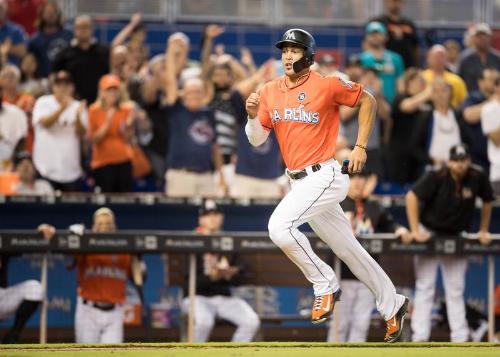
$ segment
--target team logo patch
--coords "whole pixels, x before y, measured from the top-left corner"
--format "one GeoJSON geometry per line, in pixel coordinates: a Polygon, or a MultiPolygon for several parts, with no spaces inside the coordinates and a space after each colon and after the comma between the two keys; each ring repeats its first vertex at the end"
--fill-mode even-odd
{"type": "Polygon", "coordinates": [[[353,88],[353,82],[346,80],[342,79],[344,78],[337,77],[337,78],[342,86],[343,86],[352,90],[353,88]]]}
{"type": "Polygon", "coordinates": [[[306,95],[304,92],[300,92],[302,93],[299,93],[298,98],[298,100],[303,101],[305,99],[306,95]]]}
{"type": "Polygon", "coordinates": [[[209,120],[206,118],[202,118],[201,120],[197,120],[191,124],[188,130],[189,135],[193,141],[195,143],[199,145],[206,145],[212,142],[213,138],[215,137],[215,133],[211,125],[209,120]]]}

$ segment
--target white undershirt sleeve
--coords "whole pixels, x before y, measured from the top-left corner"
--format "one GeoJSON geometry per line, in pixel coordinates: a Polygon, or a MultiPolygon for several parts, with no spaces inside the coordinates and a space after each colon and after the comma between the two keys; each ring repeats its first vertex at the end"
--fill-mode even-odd
{"type": "Polygon", "coordinates": [[[259,118],[251,119],[248,118],[247,123],[245,127],[245,132],[247,136],[249,141],[252,145],[256,147],[262,145],[266,140],[268,136],[270,131],[266,130],[261,124],[259,118]]]}

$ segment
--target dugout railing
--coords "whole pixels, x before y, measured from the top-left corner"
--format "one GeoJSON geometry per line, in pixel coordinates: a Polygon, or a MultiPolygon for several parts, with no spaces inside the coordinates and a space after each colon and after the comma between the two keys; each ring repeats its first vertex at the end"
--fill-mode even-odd
{"type": "MultiPolygon", "coordinates": [[[[268,237],[267,232],[223,232],[208,236],[196,234],[191,231],[121,231],[111,234],[100,234],[85,232],[82,236],[71,232],[59,232],[49,241],[43,239],[35,230],[0,230],[0,253],[10,254],[23,253],[41,253],[43,257],[41,268],[41,282],[45,293],[40,316],[40,330],[39,339],[42,344],[47,342],[47,305],[46,300],[48,255],[54,253],[72,254],[99,253],[128,253],[132,254],[151,253],[170,253],[187,254],[189,263],[189,277],[188,281],[190,304],[188,316],[187,341],[193,341],[193,304],[196,293],[196,254],[210,251],[215,252],[250,254],[275,252],[280,250],[268,237]]],[[[359,237],[361,243],[369,253],[381,255],[421,254],[428,255],[478,255],[487,256],[488,335],[488,341],[493,342],[495,330],[494,319],[495,255],[500,255],[500,234],[493,234],[491,245],[481,245],[474,234],[465,234],[460,237],[440,237],[424,243],[403,244],[391,234],[373,234],[359,237]]],[[[313,248],[320,253],[331,252],[330,248],[312,233],[308,233],[313,248]]],[[[340,262],[336,259],[336,272],[340,272],[340,262]]]]}

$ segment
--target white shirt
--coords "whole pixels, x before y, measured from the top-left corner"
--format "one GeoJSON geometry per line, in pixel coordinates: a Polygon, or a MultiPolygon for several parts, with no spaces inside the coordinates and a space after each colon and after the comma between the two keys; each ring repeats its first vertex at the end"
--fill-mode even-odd
{"type": "MultiPolygon", "coordinates": [[[[481,124],[483,133],[487,136],[500,128],[500,103],[497,99],[489,102],[482,107],[481,114],[481,124]]],[[[490,182],[500,181],[500,147],[495,145],[491,139],[488,139],[488,146],[487,148],[488,158],[490,162],[490,182]]]]}
{"type": "MultiPolygon", "coordinates": [[[[46,95],[37,99],[34,106],[33,113],[33,125],[35,129],[33,156],[34,165],[42,176],[56,182],[63,183],[73,182],[81,176],[80,153],[80,143],[76,131],[77,110],[79,106],[79,102],[75,100],[65,109],[53,125],[49,127],[44,127],[41,123],[42,118],[52,114],[60,109],[60,104],[53,95],[46,95]]],[[[87,127],[87,112],[81,114],[81,121],[84,127],[87,127]]]]}
{"type": "Polygon", "coordinates": [[[29,187],[20,182],[15,192],[20,195],[38,195],[51,196],[55,194],[52,187],[48,181],[41,179],[36,179],[33,185],[33,187],[29,187]]]}
{"type": "Polygon", "coordinates": [[[28,125],[28,120],[26,114],[20,109],[14,105],[3,102],[2,105],[2,109],[0,112],[0,171],[2,171],[4,164],[12,158],[16,146],[21,139],[27,135],[28,125]]]}
{"type": "Polygon", "coordinates": [[[448,110],[448,113],[445,115],[435,110],[433,112],[433,124],[429,152],[430,159],[446,162],[449,158],[449,152],[452,146],[456,145],[461,143],[460,132],[459,127],[452,110],[448,110]]]}

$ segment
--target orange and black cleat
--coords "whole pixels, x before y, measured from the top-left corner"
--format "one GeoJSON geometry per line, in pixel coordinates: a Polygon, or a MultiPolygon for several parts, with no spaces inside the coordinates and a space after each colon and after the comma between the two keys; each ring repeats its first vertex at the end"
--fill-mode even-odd
{"type": "Polygon", "coordinates": [[[311,322],[314,324],[319,324],[325,321],[332,315],[334,308],[335,303],[340,300],[341,292],[339,288],[337,291],[331,294],[324,295],[320,296],[316,296],[313,306],[311,317],[311,322]]]}
{"type": "Polygon", "coordinates": [[[397,342],[401,336],[403,329],[405,315],[406,315],[409,302],[409,298],[405,298],[405,300],[403,304],[395,315],[390,319],[386,321],[386,332],[385,336],[384,341],[390,343],[397,342]]]}

